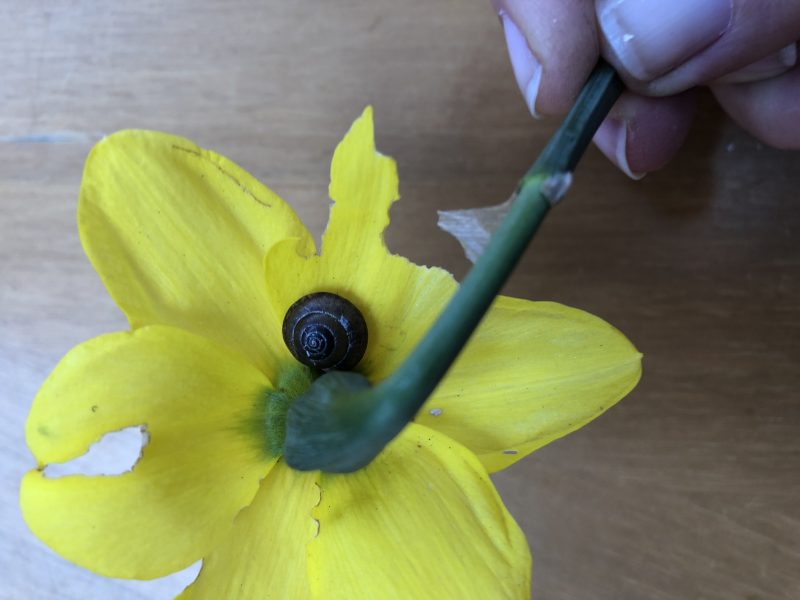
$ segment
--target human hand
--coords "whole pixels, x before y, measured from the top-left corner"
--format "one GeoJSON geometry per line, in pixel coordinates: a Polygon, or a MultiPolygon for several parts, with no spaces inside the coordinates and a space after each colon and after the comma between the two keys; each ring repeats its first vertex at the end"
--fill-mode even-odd
{"type": "Polygon", "coordinates": [[[623,94],[594,138],[601,151],[630,177],[637,178],[666,164],[683,144],[695,110],[694,87],[708,85],[723,109],[739,124],[766,144],[780,148],[800,148],[800,70],[796,43],[800,37],[800,0],[492,0],[502,22],[515,77],[533,116],[552,116],[565,114],[600,55],[616,67],[629,89],[623,94]]]}

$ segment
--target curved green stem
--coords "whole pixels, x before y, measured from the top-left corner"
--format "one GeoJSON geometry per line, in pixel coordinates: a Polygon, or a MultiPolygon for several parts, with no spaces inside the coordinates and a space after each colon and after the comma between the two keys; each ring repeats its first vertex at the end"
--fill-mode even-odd
{"type": "Polygon", "coordinates": [[[290,466],[302,470],[322,470],[330,472],[349,472],[365,466],[412,419],[452,365],[483,317],[551,208],[566,190],[573,170],[600,124],[621,92],[622,83],[611,67],[601,62],[594,71],[562,125],[536,162],[520,181],[509,211],[492,237],[488,245],[438,319],[403,363],[392,375],[375,387],[367,389],[361,376],[353,373],[333,373],[320,377],[306,394],[293,403],[288,413],[285,457],[290,466]]]}

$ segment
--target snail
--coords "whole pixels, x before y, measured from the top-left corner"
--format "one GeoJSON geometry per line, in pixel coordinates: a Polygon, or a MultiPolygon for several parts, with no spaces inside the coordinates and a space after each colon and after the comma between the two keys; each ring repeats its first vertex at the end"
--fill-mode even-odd
{"type": "Polygon", "coordinates": [[[283,339],[293,356],[300,362],[308,366],[325,371],[332,370],[351,370],[357,365],[366,351],[368,338],[366,322],[357,307],[348,300],[336,294],[325,292],[318,292],[301,297],[288,309],[284,318],[282,329],[283,339]]]}

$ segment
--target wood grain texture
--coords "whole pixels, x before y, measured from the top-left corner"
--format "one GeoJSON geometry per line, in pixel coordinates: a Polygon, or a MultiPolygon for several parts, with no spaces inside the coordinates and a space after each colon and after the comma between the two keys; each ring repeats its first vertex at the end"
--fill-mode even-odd
{"type": "MultiPolygon", "coordinates": [[[[468,266],[456,242],[437,230],[435,209],[486,205],[503,200],[554,128],[553,122],[533,122],[527,115],[507,63],[501,33],[487,0],[230,2],[195,1],[111,3],[76,1],[0,3],[0,294],[1,476],[0,598],[160,598],[179,591],[192,573],[147,583],[109,581],[70,566],[28,534],[17,509],[18,480],[33,462],[23,443],[23,422],[35,390],[61,356],[81,340],[126,326],[80,250],[74,215],[83,161],[94,139],[120,128],[145,127],[182,134],[235,160],[291,202],[314,233],[320,234],[326,220],[328,161],[336,142],[367,102],[375,106],[379,149],[398,159],[403,200],[393,208],[388,240],[391,249],[419,263],[442,265],[461,277],[468,266]]],[[[507,288],[512,295],[565,302],[603,316],[623,330],[645,354],[643,381],[630,397],[590,426],[545,448],[494,479],[529,538],[534,558],[533,589],[538,600],[698,599],[713,600],[800,598],[800,225],[800,154],[766,149],[730,123],[707,101],[686,148],[671,166],[638,182],[629,182],[592,149],[581,166],[571,195],[551,216],[507,288]]]]}

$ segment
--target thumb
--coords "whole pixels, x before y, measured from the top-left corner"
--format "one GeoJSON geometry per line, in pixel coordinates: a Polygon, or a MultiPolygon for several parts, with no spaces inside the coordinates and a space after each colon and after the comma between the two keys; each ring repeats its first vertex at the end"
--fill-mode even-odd
{"type": "Polygon", "coordinates": [[[601,42],[604,56],[619,70],[629,87],[643,94],[663,96],[677,93],[699,84],[706,84],[791,45],[800,37],[800,1],[793,0],[669,0],[597,0],[597,18],[601,32],[601,42]]]}

